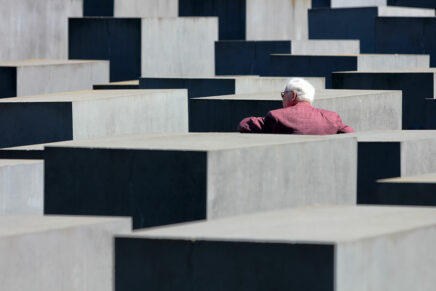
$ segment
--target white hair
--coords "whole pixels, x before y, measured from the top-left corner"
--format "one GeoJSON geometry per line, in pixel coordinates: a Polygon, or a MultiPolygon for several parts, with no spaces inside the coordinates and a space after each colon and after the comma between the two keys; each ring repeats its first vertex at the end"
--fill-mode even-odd
{"type": "Polygon", "coordinates": [[[285,91],[293,91],[297,94],[297,99],[301,101],[307,101],[311,103],[312,104],[314,99],[315,93],[315,89],[309,82],[302,78],[291,78],[287,83],[285,89],[285,91]]]}

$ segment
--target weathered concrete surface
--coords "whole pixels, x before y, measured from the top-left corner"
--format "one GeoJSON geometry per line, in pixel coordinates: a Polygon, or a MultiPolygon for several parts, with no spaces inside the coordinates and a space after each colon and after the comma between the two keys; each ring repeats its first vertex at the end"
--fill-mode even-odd
{"type": "Polygon", "coordinates": [[[358,138],[358,173],[357,202],[363,204],[378,204],[376,193],[376,180],[386,178],[410,176],[436,172],[436,161],[434,157],[436,154],[436,131],[432,130],[417,130],[413,131],[385,131],[363,132],[352,134],[358,138]]]}
{"type": "Polygon", "coordinates": [[[136,136],[116,139],[76,141],[57,146],[47,146],[45,152],[45,214],[71,214],[133,216],[134,228],[139,228],[195,220],[216,218],[302,205],[323,204],[355,204],[357,147],[355,138],[344,135],[327,137],[313,136],[224,134],[201,134],[136,136]]]}
{"type": "Polygon", "coordinates": [[[298,55],[331,55],[352,54],[352,55],[360,53],[360,42],[357,40],[293,40],[292,43],[292,49],[291,54],[298,55]]]}
{"type": "Polygon", "coordinates": [[[432,68],[428,69],[404,70],[397,71],[361,72],[341,72],[332,74],[332,87],[336,89],[361,89],[384,90],[402,90],[403,94],[403,129],[426,129],[425,98],[434,98],[436,95],[436,69],[432,68]]]}
{"type": "Polygon", "coordinates": [[[43,171],[43,161],[13,160],[0,160],[0,215],[11,214],[26,214],[43,215],[43,171]]]}
{"type": "Polygon", "coordinates": [[[131,228],[131,222],[129,218],[103,218],[52,216],[39,216],[27,215],[25,216],[0,216],[0,275],[0,280],[2,284],[2,289],[11,291],[32,290],[38,291],[57,290],[71,291],[75,290],[94,291],[111,290],[113,285],[114,250],[113,239],[114,234],[127,234],[131,228]]]}
{"type": "Polygon", "coordinates": [[[383,179],[377,181],[377,196],[378,204],[397,205],[411,205],[432,206],[436,206],[436,173],[431,173],[422,175],[383,179]]]}
{"type": "MultiPolygon", "coordinates": [[[[318,90],[315,97],[314,107],[320,108],[337,112],[341,117],[344,123],[350,126],[356,131],[362,131],[388,129],[401,129],[402,111],[402,97],[400,91],[338,90],[318,90]]],[[[280,96],[280,92],[243,94],[239,95],[231,95],[197,98],[190,99],[190,132],[229,132],[236,131],[238,123],[244,118],[250,116],[265,116],[271,110],[282,108],[282,100],[280,96]]]]}
{"type": "Polygon", "coordinates": [[[329,0],[331,3],[331,7],[335,8],[338,7],[355,7],[376,6],[396,6],[409,7],[432,8],[436,8],[436,3],[432,0],[329,0]]]}
{"type": "Polygon", "coordinates": [[[427,55],[386,55],[378,54],[342,55],[300,55],[278,54],[272,54],[270,58],[269,68],[267,76],[299,76],[322,77],[326,77],[326,87],[331,89],[331,76],[332,72],[345,71],[379,71],[402,70],[417,68],[429,68],[430,64],[430,57],[427,55]]]}
{"type": "Polygon", "coordinates": [[[151,132],[188,132],[188,113],[187,94],[186,90],[99,90],[91,91],[78,91],[14,98],[5,98],[0,100],[0,147],[9,147],[75,139],[83,139],[109,136],[132,133],[151,132]]]}
{"type": "Polygon", "coordinates": [[[39,94],[44,94],[67,91],[92,89],[93,84],[105,82],[109,82],[109,62],[105,61],[83,61],[79,60],[75,61],[68,60],[40,59],[32,59],[34,60],[12,61],[4,61],[0,62],[0,76],[4,77],[0,86],[0,98],[32,95],[39,94]]]}
{"type": "Polygon", "coordinates": [[[203,290],[287,290],[383,291],[391,288],[402,291],[415,289],[431,291],[436,281],[433,275],[436,249],[436,210],[431,208],[421,208],[333,206],[293,209],[153,229],[116,237],[115,284],[117,290],[142,290],[146,287],[152,290],[189,290],[195,288],[203,290]]]}
{"type": "Polygon", "coordinates": [[[86,18],[69,18],[69,59],[110,59],[111,73],[110,81],[121,81],[137,79],[141,76],[213,76],[215,72],[214,59],[214,43],[218,38],[218,20],[212,17],[154,18],[121,18],[99,17],[90,17],[86,18]]]}
{"type": "MultiPolygon", "coordinates": [[[[376,48],[376,24],[378,17],[386,16],[389,17],[397,16],[404,17],[435,17],[435,9],[423,9],[395,7],[363,7],[361,8],[338,8],[334,9],[324,8],[313,9],[309,10],[309,39],[355,39],[360,40],[360,49],[362,53],[367,53],[382,52],[376,48]]],[[[382,36],[389,38],[390,30],[388,34],[382,36]]],[[[403,31],[397,27],[394,31],[403,31]]],[[[401,53],[400,49],[394,53],[401,53]]],[[[347,0],[348,3],[353,3],[347,0]]]]}
{"type": "Polygon", "coordinates": [[[71,0],[67,1],[51,0],[22,0],[18,1],[14,0],[1,0],[0,19],[1,19],[0,32],[0,37],[2,45],[0,47],[0,60],[13,60],[37,58],[46,58],[67,59],[67,54],[68,42],[67,21],[68,17],[78,17],[82,16],[82,9],[83,5],[82,0],[71,0]]]}
{"type": "MultiPolygon", "coordinates": [[[[202,78],[186,78],[182,77],[176,78],[167,77],[147,78],[140,78],[139,83],[139,88],[144,89],[171,89],[186,88],[188,91],[188,98],[211,96],[226,95],[241,94],[259,92],[267,92],[283,90],[289,78],[287,77],[270,77],[248,76],[218,76],[220,77],[202,78]]],[[[305,78],[317,89],[325,89],[325,79],[322,77],[317,77],[315,78],[305,78]]]]}
{"type": "Polygon", "coordinates": [[[114,16],[117,17],[178,17],[178,0],[149,0],[145,1],[141,0],[114,0],[114,16]]]}
{"type": "Polygon", "coordinates": [[[436,17],[380,17],[376,19],[375,26],[375,44],[376,52],[383,53],[404,53],[408,54],[413,53],[430,54],[431,58],[431,66],[436,67],[436,41],[434,37],[436,33],[436,17]]]}

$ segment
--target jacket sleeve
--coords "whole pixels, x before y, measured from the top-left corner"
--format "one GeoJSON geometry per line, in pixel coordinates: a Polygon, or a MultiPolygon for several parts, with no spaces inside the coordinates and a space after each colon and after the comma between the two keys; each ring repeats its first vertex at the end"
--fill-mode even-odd
{"type": "Polygon", "coordinates": [[[353,128],[352,128],[349,126],[344,124],[341,119],[339,115],[338,116],[338,129],[337,133],[339,134],[344,133],[352,133],[354,132],[353,128]]]}
{"type": "Polygon", "coordinates": [[[242,133],[262,133],[264,132],[265,122],[265,118],[261,117],[247,117],[240,122],[238,126],[238,131],[242,133]]]}

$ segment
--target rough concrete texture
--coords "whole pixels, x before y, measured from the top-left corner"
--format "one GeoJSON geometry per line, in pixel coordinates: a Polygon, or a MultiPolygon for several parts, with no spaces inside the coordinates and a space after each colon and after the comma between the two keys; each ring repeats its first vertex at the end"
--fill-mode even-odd
{"type": "Polygon", "coordinates": [[[129,218],[106,218],[46,216],[29,216],[0,216],[0,253],[1,257],[0,264],[0,280],[2,284],[2,289],[11,291],[32,290],[38,291],[57,290],[71,291],[76,290],[93,291],[102,290],[111,290],[113,286],[113,265],[114,256],[113,235],[118,234],[127,234],[131,228],[131,222],[129,218]]]}
{"type": "Polygon", "coordinates": [[[292,1],[286,0],[278,0],[274,1],[264,0],[246,0],[246,40],[308,40],[308,9],[311,8],[311,0],[296,0],[292,1]]]}
{"type": "Polygon", "coordinates": [[[377,6],[396,6],[411,7],[432,8],[436,8],[436,3],[432,0],[329,0],[332,8],[343,7],[354,7],[377,6]]]}
{"type": "Polygon", "coordinates": [[[83,5],[82,0],[70,0],[61,2],[58,0],[22,0],[18,1],[12,0],[1,0],[0,18],[2,25],[0,25],[0,37],[2,44],[0,48],[0,60],[11,60],[35,58],[52,58],[63,59],[67,58],[68,39],[67,24],[66,19],[69,17],[78,17],[82,16],[83,5]]]}
{"type": "Polygon", "coordinates": [[[25,96],[39,94],[44,94],[67,91],[78,90],[87,90],[92,89],[93,84],[105,82],[109,81],[109,61],[81,61],[45,59],[30,59],[32,60],[14,61],[6,61],[0,62],[0,70],[14,68],[16,73],[16,77],[10,81],[15,84],[9,85],[16,88],[15,95],[11,96],[10,92],[0,91],[0,98],[5,97],[25,96]]]}
{"type": "Polygon", "coordinates": [[[183,90],[112,90],[78,91],[14,98],[5,98],[0,101],[0,121],[1,142],[0,147],[7,147],[51,142],[65,140],[104,137],[122,134],[148,132],[188,132],[188,115],[187,92],[183,90]],[[13,128],[9,124],[14,124],[13,128]]]}
{"type": "Polygon", "coordinates": [[[357,40],[296,40],[292,42],[292,49],[291,54],[298,55],[331,55],[350,54],[354,55],[360,53],[360,42],[357,40]]]}
{"type": "Polygon", "coordinates": [[[43,215],[43,171],[43,161],[13,160],[0,160],[0,215],[11,214],[26,214],[43,215]]]}
{"type": "MultiPolygon", "coordinates": [[[[241,94],[256,92],[268,92],[272,91],[283,90],[290,77],[270,77],[248,76],[218,76],[220,77],[204,78],[186,78],[182,77],[176,78],[167,77],[149,78],[141,78],[139,82],[139,87],[142,89],[167,89],[186,88],[188,91],[188,98],[211,96],[241,94]]],[[[315,78],[305,78],[317,89],[321,89],[325,88],[325,78],[321,77],[317,77],[315,78]]]]}
{"type": "Polygon", "coordinates": [[[117,17],[178,17],[178,0],[149,0],[145,1],[141,0],[114,0],[114,16],[117,17]]]}
{"type": "Polygon", "coordinates": [[[436,154],[436,131],[430,130],[400,131],[385,131],[363,132],[352,134],[358,138],[358,186],[357,197],[358,203],[368,204],[377,204],[376,193],[376,180],[386,178],[418,175],[422,174],[431,173],[436,171],[436,160],[433,158],[436,154]]]}
{"type": "Polygon", "coordinates": [[[397,205],[409,205],[432,206],[436,206],[436,173],[431,173],[422,175],[383,179],[377,181],[377,196],[378,204],[397,205]]]}
{"type": "MultiPolygon", "coordinates": [[[[400,91],[343,90],[318,90],[315,97],[314,107],[320,108],[337,112],[341,117],[344,123],[350,126],[357,131],[362,131],[388,129],[401,129],[402,111],[402,97],[400,91]]],[[[280,96],[280,92],[275,92],[246,94],[236,95],[229,95],[190,99],[190,132],[227,132],[236,131],[238,123],[244,118],[250,116],[265,116],[271,110],[282,108],[282,100],[280,96]]]]}
{"type": "Polygon", "coordinates": [[[171,290],[176,287],[181,290],[196,288],[204,290],[252,290],[257,287],[266,290],[331,290],[340,291],[355,290],[359,291],[370,290],[380,291],[392,288],[404,291],[418,288],[422,290],[433,290],[435,279],[433,275],[435,258],[436,228],[436,210],[431,208],[329,206],[325,207],[308,207],[271,212],[152,229],[116,237],[116,263],[115,283],[117,290],[142,290],[145,286],[162,290],[171,290]],[[392,266],[404,266],[399,269],[392,266]]]}
{"type": "Polygon", "coordinates": [[[185,17],[181,18],[142,18],[142,76],[156,77],[161,76],[215,76],[214,53],[214,42],[218,40],[218,19],[209,17],[185,17]]]}
{"type": "Polygon", "coordinates": [[[392,71],[385,70],[377,72],[373,71],[363,72],[340,72],[332,74],[332,87],[336,89],[361,89],[384,90],[402,90],[403,94],[403,129],[424,129],[431,128],[426,126],[431,124],[426,122],[426,109],[425,98],[429,98],[433,99],[436,94],[436,68],[423,69],[392,71]]]}
{"type": "Polygon", "coordinates": [[[133,216],[134,228],[140,228],[186,221],[215,218],[302,205],[323,204],[355,204],[357,151],[356,140],[346,135],[338,136],[247,135],[208,133],[204,134],[136,136],[105,140],[88,140],[69,142],[56,146],[47,146],[45,150],[45,214],[125,215],[133,216]],[[75,179],[68,178],[73,172],[75,179]]]}

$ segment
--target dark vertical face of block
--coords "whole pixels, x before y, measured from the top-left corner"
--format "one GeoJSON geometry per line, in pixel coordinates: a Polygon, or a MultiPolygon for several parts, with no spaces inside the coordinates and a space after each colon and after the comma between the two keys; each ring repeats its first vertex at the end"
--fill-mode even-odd
{"type": "Polygon", "coordinates": [[[15,97],[17,96],[17,71],[16,67],[0,67],[0,98],[15,97]]]}
{"type": "Polygon", "coordinates": [[[425,102],[425,129],[436,129],[436,99],[426,99],[425,102]]]}
{"type": "Polygon", "coordinates": [[[425,128],[425,110],[424,108],[425,98],[433,98],[434,90],[434,78],[433,73],[332,73],[332,84],[334,89],[358,89],[381,90],[402,90],[402,95],[403,99],[402,106],[403,114],[402,119],[403,129],[421,129],[425,128]]]}
{"type": "Polygon", "coordinates": [[[246,37],[246,0],[179,0],[179,16],[218,16],[219,26],[219,40],[244,40],[246,37]]]}
{"type": "Polygon", "coordinates": [[[286,76],[309,77],[326,77],[326,88],[328,89],[332,87],[332,77],[331,79],[332,72],[339,71],[357,71],[357,56],[309,56],[287,55],[270,55],[270,61],[269,76],[286,76]]]}
{"type": "Polygon", "coordinates": [[[376,180],[386,178],[398,177],[401,176],[401,144],[398,142],[358,142],[358,164],[357,195],[357,204],[377,204],[378,202],[376,191],[376,180]]]}
{"type": "Polygon", "coordinates": [[[215,43],[215,67],[216,75],[264,75],[268,72],[269,59],[269,55],[275,53],[282,53],[289,54],[291,51],[291,41],[220,41],[215,43]]]}
{"type": "Polygon", "coordinates": [[[96,90],[135,90],[139,89],[139,85],[123,85],[119,84],[121,85],[93,85],[93,89],[96,90]]]}
{"type": "Polygon", "coordinates": [[[436,9],[436,1],[432,0],[388,0],[387,3],[388,6],[393,6],[410,7],[429,8],[431,8],[436,9]]]}
{"type": "Polygon", "coordinates": [[[390,53],[413,54],[430,54],[430,66],[432,67],[436,66],[436,42],[435,38],[436,30],[436,18],[412,17],[378,17],[376,20],[376,31],[375,35],[376,43],[376,53],[390,53]]]}
{"type": "Polygon", "coordinates": [[[374,53],[375,51],[374,39],[375,27],[375,19],[378,14],[377,8],[373,7],[369,7],[367,8],[350,8],[328,9],[311,9],[308,14],[309,20],[309,39],[356,39],[360,40],[360,49],[361,53],[374,53]]]}
{"type": "Polygon", "coordinates": [[[206,219],[206,153],[176,151],[114,150],[69,148],[45,148],[45,193],[44,208],[45,214],[124,216],[133,216],[133,228],[140,228],[203,219],[206,219]]]}
{"type": "Polygon", "coordinates": [[[69,18],[69,59],[87,59],[110,60],[110,81],[120,81],[138,79],[141,74],[141,19],[137,18],[69,18]]]}
{"type": "Polygon", "coordinates": [[[83,0],[83,16],[114,16],[114,0],[83,0]]]}
{"type": "Polygon", "coordinates": [[[229,95],[235,94],[235,79],[189,79],[173,78],[175,79],[167,78],[140,78],[139,89],[188,89],[188,98],[212,96],[229,95]]]}
{"type": "Polygon", "coordinates": [[[320,290],[334,290],[334,246],[328,245],[233,242],[205,241],[192,241],[172,240],[115,238],[115,291],[161,290],[184,290],[233,291],[276,290],[305,290],[309,291],[320,290]]]}
{"type": "Polygon", "coordinates": [[[60,102],[45,102],[37,103],[28,102],[24,103],[0,103],[0,147],[9,147],[69,140],[73,139],[72,110],[72,105],[70,102],[66,103],[60,102]]]}
{"type": "Polygon", "coordinates": [[[32,159],[39,160],[44,159],[44,151],[42,150],[10,150],[2,149],[4,150],[0,150],[0,159],[21,159],[34,160],[32,159]]]}
{"type": "Polygon", "coordinates": [[[331,6],[331,1],[329,0],[312,0],[312,8],[327,8],[331,6]]]}
{"type": "Polygon", "coordinates": [[[189,132],[235,132],[240,121],[245,117],[254,116],[263,117],[271,110],[282,108],[282,102],[279,100],[275,101],[257,100],[218,100],[196,99],[190,99],[189,126],[189,132]]]}
{"type": "Polygon", "coordinates": [[[377,183],[377,204],[384,205],[426,206],[436,206],[436,183],[392,183],[384,182],[382,183],[377,183]]]}

